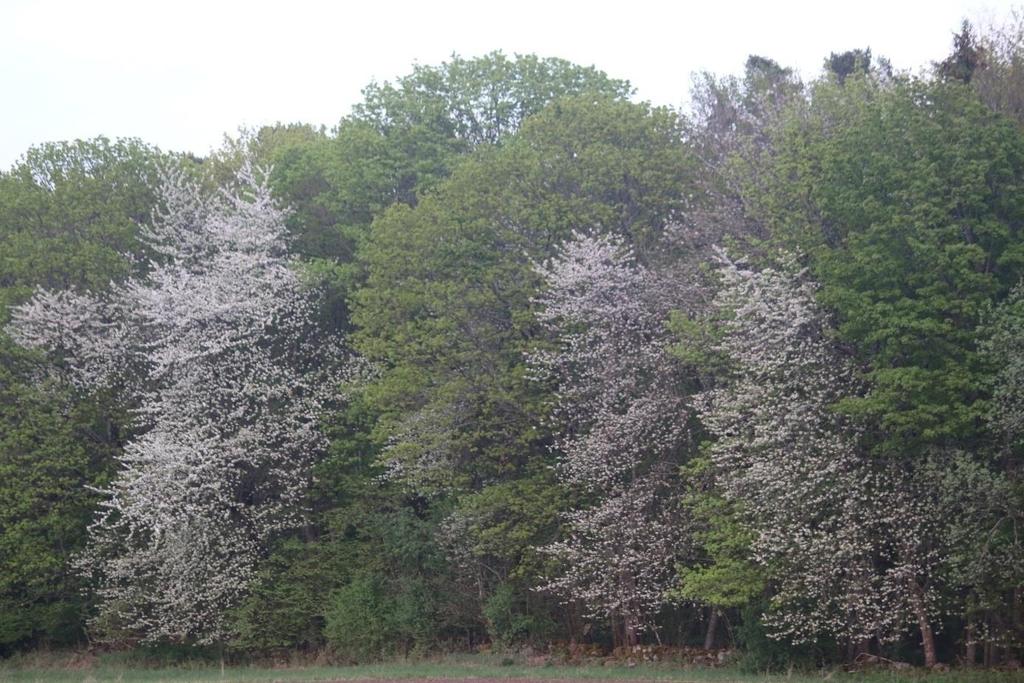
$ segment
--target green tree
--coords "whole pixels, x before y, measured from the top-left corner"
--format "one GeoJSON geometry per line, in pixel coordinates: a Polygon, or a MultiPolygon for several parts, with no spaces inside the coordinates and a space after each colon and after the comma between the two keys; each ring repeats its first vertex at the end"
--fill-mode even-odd
{"type": "MultiPolygon", "coordinates": [[[[525,119],[561,96],[585,93],[621,100],[631,91],[627,83],[611,79],[596,69],[577,66],[562,60],[494,53],[474,59],[455,57],[437,67],[420,66],[394,83],[373,83],[364,90],[364,101],[329,134],[300,124],[266,127],[228,145],[216,160],[227,174],[244,148],[273,167],[271,182],[277,197],[295,209],[288,222],[295,248],[306,259],[308,275],[327,287],[327,304],[323,312],[336,326],[350,327],[349,301],[367,276],[365,259],[356,255],[365,250],[371,222],[394,206],[414,206],[477,149],[493,148],[514,137],[525,119]]],[[[318,484],[310,502],[316,516],[297,541],[314,557],[362,557],[374,537],[363,521],[399,508],[425,514],[420,500],[406,497],[400,487],[376,486],[385,471],[375,460],[385,439],[371,436],[380,412],[401,413],[402,406],[391,406],[378,387],[373,387],[334,421],[331,455],[318,468],[318,484]]],[[[269,613],[240,612],[240,629],[249,634],[247,642],[282,642],[298,631],[290,625],[293,613],[277,601],[283,610],[278,624],[269,613]]],[[[284,582],[310,602],[320,599],[314,582],[304,581],[305,569],[279,569],[284,582]]],[[[345,561],[326,562],[332,569],[331,589],[353,580],[345,561]]],[[[514,548],[497,548],[503,541],[497,538],[487,546],[513,567],[514,548]]],[[[397,234],[394,249],[417,249],[413,240],[403,246],[397,234]]],[[[276,578],[266,577],[267,590],[275,591],[276,578]]],[[[390,567],[387,571],[402,576],[403,567],[390,567]]],[[[543,485],[536,494],[544,499],[543,485]]]]}
{"type": "MultiPolygon", "coordinates": [[[[40,381],[46,374],[39,357],[15,346],[0,330],[0,501],[0,619],[0,651],[31,642],[69,643],[81,638],[85,611],[89,606],[82,593],[84,584],[70,567],[71,556],[81,548],[98,496],[88,487],[104,485],[111,473],[113,460],[123,442],[124,409],[105,395],[75,396],[51,381],[40,381]]],[[[9,172],[0,174],[0,328],[9,321],[9,307],[26,299],[36,287],[97,289],[128,275],[140,250],[136,225],[147,220],[155,199],[151,189],[162,153],[138,141],[101,139],[47,144],[31,148],[9,172]]]]}
{"type": "Polygon", "coordinates": [[[385,411],[380,433],[398,438],[391,456],[411,467],[417,462],[438,464],[419,473],[428,478],[435,474],[459,486],[474,485],[524,465],[541,437],[534,424],[538,390],[526,379],[523,355],[536,331],[529,308],[538,283],[530,261],[546,257],[572,230],[623,233],[643,251],[653,250],[658,233],[681,211],[690,164],[681,144],[679,123],[673,113],[621,102],[578,99],[556,104],[527,123],[523,131],[502,149],[484,151],[461,165],[454,176],[415,208],[395,207],[377,221],[365,254],[369,280],[355,298],[358,345],[368,357],[385,365],[381,380],[371,392],[371,400],[385,411]]]}
{"type": "Polygon", "coordinates": [[[267,126],[230,143],[219,160],[230,167],[244,146],[259,160],[275,167],[272,182],[280,198],[295,209],[291,222],[296,252],[311,258],[326,258],[345,263],[353,259],[355,246],[375,216],[396,202],[415,206],[421,194],[449,176],[459,159],[479,146],[496,145],[516,133],[525,120],[559,98],[584,94],[623,100],[633,92],[627,82],[613,79],[593,67],[581,67],[564,60],[526,55],[507,56],[497,51],[478,58],[454,57],[438,66],[417,65],[411,73],[392,82],[372,83],[363,90],[363,98],[330,134],[303,124],[267,126]]]}
{"type": "MultiPolygon", "coordinates": [[[[959,610],[967,639],[974,639],[982,625],[977,605],[994,603],[986,584],[1003,586],[1003,601],[1014,579],[990,574],[983,564],[967,559],[981,552],[1016,552],[1003,539],[1017,523],[1015,515],[980,501],[976,492],[988,486],[1015,500],[1015,465],[1000,454],[1001,440],[988,423],[1000,398],[993,379],[1000,368],[1012,368],[1012,354],[989,354],[983,348],[993,329],[985,323],[988,310],[1006,298],[1022,274],[1024,135],[1016,123],[986,107],[970,86],[955,80],[881,79],[850,75],[842,85],[830,79],[815,83],[806,102],[796,101],[771,130],[770,141],[759,157],[747,164],[746,199],[777,242],[797,251],[821,286],[817,299],[835,314],[839,347],[852,358],[864,381],[860,392],[839,401],[835,408],[852,418],[875,462],[914,483],[908,492],[926,514],[928,529],[905,547],[932,566],[915,578],[919,589],[959,610]]],[[[934,662],[944,655],[920,616],[926,662],[934,662]]]]}
{"type": "Polygon", "coordinates": [[[357,347],[381,367],[381,378],[367,390],[367,399],[381,414],[374,434],[394,475],[432,499],[456,499],[452,520],[470,520],[462,539],[477,568],[480,600],[486,602],[488,587],[505,582],[522,571],[524,559],[509,553],[516,546],[539,545],[551,528],[542,519],[551,505],[538,504],[535,519],[517,515],[502,487],[529,487],[528,498],[550,500],[549,437],[542,425],[547,398],[545,388],[530,378],[524,357],[541,335],[531,308],[539,283],[532,264],[549,256],[574,230],[621,234],[645,258],[660,258],[659,241],[666,226],[682,213],[693,166],[681,140],[681,123],[673,112],[610,99],[578,98],[559,101],[525,122],[521,131],[498,148],[483,148],[459,165],[450,179],[435,188],[415,207],[395,206],[376,221],[364,251],[368,283],[354,296],[357,347]],[[498,547],[509,539],[516,539],[511,549],[498,547]]]}
{"type": "MultiPolygon", "coordinates": [[[[672,591],[672,598],[695,601],[712,606],[712,620],[719,609],[740,608],[758,599],[766,589],[766,577],[761,569],[750,560],[753,533],[744,523],[735,503],[724,499],[714,487],[710,459],[701,456],[688,463],[684,470],[687,493],[683,501],[689,523],[695,527],[693,537],[697,557],[692,565],[679,566],[679,586],[672,591]]],[[[711,649],[714,643],[714,626],[710,625],[704,647],[711,649]]]]}
{"type": "Polygon", "coordinates": [[[526,119],[559,98],[587,93],[597,97],[623,100],[633,91],[627,82],[611,78],[593,67],[582,67],[560,59],[495,52],[476,58],[453,57],[437,66],[416,65],[411,73],[390,82],[372,82],[363,91],[363,101],[330,132],[302,124],[278,124],[247,132],[230,141],[212,158],[212,178],[221,182],[229,180],[244,151],[273,169],[271,184],[278,199],[294,210],[288,221],[294,252],[308,261],[310,276],[328,286],[328,313],[342,326],[349,324],[346,301],[366,276],[355,256],[374,219],[394,204],[416,205],[421,196],[449,176],[460,161],[478,147],[497,145],[515,134],[526,119]]]}
{"type": "Polygon", "coordinates": [[[102,288],[112,280],[123,278],[132,268],[131,254],[140,253],[136,226],[148,220],[155,198],[151,188],[156,179],[160,152],[136,140],[97,140],[53,143],[31,148],[9,172],[0,174],[0,306],[7,307],[26,298],[36,286],[102,288]]]}
{"type": "Polygon", "coordinates": [[[454,54],[451,60],[438,66],[416,66],[411,74],[400,79],[395,83],[371,84],[364,91],[364,102],[355,108],[355,118],[372,123],[380,131],[386,134],[403,128],[428,130],[454,143],[471,147],[487,143],[493,144],[516,132],[527,118],[559,98],[586,93],[597,96],[624,99],[633,92],[628,82],[611,78],[593,67],[582,67],[561,59],[522,55],[510,58],[497,50],[482,57],[467,59],[454,54]]]}
{"type": "Polygon", "coordinates": [[[809,106],[796,107],[777,130],[766,179],[758,180],[752,195],[777,239],[803,252],[822,286],[821,300],[838,313],[839,333],[863,363],[870,387],[865,395],[844,401],[844,409],[875,421],[886,450],[910,454],[931,443],[975,444],[979,440],[988,392],[985,385],[989,370],[977,350],[978,324],[988,302],[1002,299],[1021,275],[1024,163],[1024,136],[1012,122],[990,111],[963,85],[908,79],[883,88],[864,78],[850,79],[844,88],[827,82],[816,83],[809,106]]]}
{"type": "Polygon", "coordinates": [[[1020,124],[1024,124],[1024,11],[1017,7],[1003,25],[987,25],[979,29],[974,46],[981,54],[983,60],[974,71],[970,82],[972,87],[989,107],[1014,119],[1020,124]]]}
{"type": "Polygon", "coordinates": [[[975,73],[986,66],[985,62],[986,57],[984,48],[980,46],[978,39],[973,28],[969,22],[964,19],[959,33],[953,35],[953,51],[944,61],[935,64],[936,70],[940,77],[965,83],[970,83],[975,73]]]}
{"type": "Polygon", "coordinates": [[[831,53],[824,63],[825,70],[834,75],[839,84],[843,85],[848,77],[855,74],[867,75],[871,72],[872,62],[871,48],[862,49],[858,48],[839,53],[831,53]]]}

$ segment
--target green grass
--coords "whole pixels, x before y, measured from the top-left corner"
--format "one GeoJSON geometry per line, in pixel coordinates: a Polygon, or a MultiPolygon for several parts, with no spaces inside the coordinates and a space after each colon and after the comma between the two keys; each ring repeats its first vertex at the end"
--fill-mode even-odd
{"type": "Polygon", "coordinates": [[[228,666],[223,669],[206,663],[186,663],[176,666],[150,668],[100,661],[87,668],[74,669],[67,659],[14,658],[0,663],[0,683],[107,683],[111,682],[168,683],[270,683],[277,682],[434,679],[460,679],[483,678],[549,680],[553,679],[590,680],[660,681],[684,683],[807,683],[827,680],[831,683],[1019,683],[1022,679],[1021,673],[976,671],[957,671],[927,675],[920,671],[889,672],[883,671],[853,674],[836,671],[815,673],[770,675],[742,673],[732,668],[684,668],[667,664],[647,664],[630,668],[614,666],[528,666],[517,663],[503,667],[497,657],[449,657],[435,661],[397,662],[346,667],[298,666],[271,668],[228,666]]]}

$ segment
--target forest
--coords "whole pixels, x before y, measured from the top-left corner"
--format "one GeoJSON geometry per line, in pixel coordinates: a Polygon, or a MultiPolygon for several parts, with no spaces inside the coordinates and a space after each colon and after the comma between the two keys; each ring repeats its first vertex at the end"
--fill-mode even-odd
{"type": "Polygon", "coordinates": [[[952,31],[949,52],[918,73],[902,71],[867,48],[831,53],[813,81],[765,56],[749,56],[740,75],[695,74],[687,112],[636,101],[629,82],[557,58],[496,53],[413,67],[405,77],[367,85],[361,102],[332,129],[295,123],[244,131],[204,158],[125,138],[47,142],[31,147],[0,179],[0,657],[50,648],[208,647],[240,657],[320,652],[347,664],[450,652],[545,652],[726,651],[752,671],[839,666],[872,657],[921,667],[1018,667],[1024,644],[1024,22],[952,31]]]}

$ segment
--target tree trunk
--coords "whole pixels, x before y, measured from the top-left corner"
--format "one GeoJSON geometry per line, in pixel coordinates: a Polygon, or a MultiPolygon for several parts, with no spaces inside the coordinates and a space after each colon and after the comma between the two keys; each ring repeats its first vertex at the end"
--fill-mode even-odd
{"type": "MultiPolygon", "coordinates": [[[[621,609],[621,613],[623,636],[623,645],[628,648],[633,648],[638,642],[640,619],[632,597],[628,597],[623,601],[624,605],[621,609]]],[[[618,579],[621,593],[624,596],[635,596],[635,577],[629,572],[625,570],[620,570],[618,579]]]]}
{"type": "Polygon", "coordinates": [[[1018,638],[1024,634],[1024,590],[1019,585],[1013,589],[1013,597],[1011,607],[1011,611],[1014,627],[1017,633],[1018,638]]]}
{"type": "Polygon", "coordinates": [[[569,638],[569,651],[571,655],[575,654],[578,645],[584,641],[585,635],[579,616],[578,604],[574,601],[567,606],[563,613],[569,638]]]}
{"type": "Polygon", "coordinates": [[[627,648],[632,648],[638,644],[639,623],[633,614],[623,614],[623,643],[627,648]]]}
{"type": "Polygon", "coordinates": [[[708,625],[704,641],[704,650],[711,650],[715,649],[716,633],[718,625],[719,614],[718,609],[712,606],[710,610],[708,625]]]}
{"type": "Polygon", "coordinates": [[[965,639],[964,664],[969,667],[974,666],[976,661],[977,645],[975,638],[973,622],[969,622],[965,632],[965,639]]]}
{"type": "Polygon", "coordinates": [[[851,640],[847,642],[846,653],[846,659],[848,663],[854,663],[858,662],[865,656],[870,655],[871,643],[871,638],[862,638],[858,640],[851,640]]]}
{"type": "Polygon", "coordinates": [[[918,616],[919,625],[922,637],[922,645],[926,667],[931,668],[935,667],[937,663],[936,651],[933,631],[926,617],[923,614],[918,616]]]}
{"type": "Polygon", "coordinates": [[[915,581],[911,585],[913,609],[917,618],[922,640],[922,648],[926,667],[931,668],[938,664],[937,660],[934,636],[932,628],[929,622],[927,612],[925,608],[924,601],[923,591],[915,581]]]}

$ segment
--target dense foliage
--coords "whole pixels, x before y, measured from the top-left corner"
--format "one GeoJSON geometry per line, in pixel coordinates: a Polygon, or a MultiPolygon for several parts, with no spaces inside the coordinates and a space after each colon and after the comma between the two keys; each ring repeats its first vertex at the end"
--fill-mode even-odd
{"type": "Polygon", "coordinates": [[[163,209],[141,236],[158,258],[143,266],[145,274],[114,285],[100,296],[40,288],[28,302],[15,308],[9,332],[23,347],[45,350],[67,376],[67,382],[83,393],[108,390],[131,408],[133,438],[126,442],[115,480],[104,490],[101,511],[90,528],[91,544],[78,563],[96,579],[100,623],[106,629],[149,640],[168,638],[210,643],[227,637],[227,610],[246,592],[262,548],[275,531],[295,526],[311,465],[326,446],[316,418],[340,386],[341,345],[314,326],[313,303],[284,256],[284,214],[275,206],[268,187],[247,164],[238,172],[239,190],[208,199],[179,173],[166,175],[160,188],[163,209]]]}
{"type": "Polygon", "coordinates": [[[1024,138],[1018,92],[1024,49],[1019,28],[978,31],[965,24],[931,74],[910,77],[863,48],[829,55],[820,78],[807,84],[768,58],[751,56],[741,77],[698,76],[690,114],[633,102],[629,83],[559,60],[497,54],[449,62],[366,88],[363,101],[331,131],[296,124],[250,131],[206,159],[166,154],[133,140],[49,144],[34,148],[0,180],[0,651],[76,642],[208,644],[250,652],[324,649],[345,662],[476,647],[634,646],[643,643],[740,647],[753,666],[842,662],[869,654],[919,663],[1011,664],[1024,654],[1024,138]]]}

